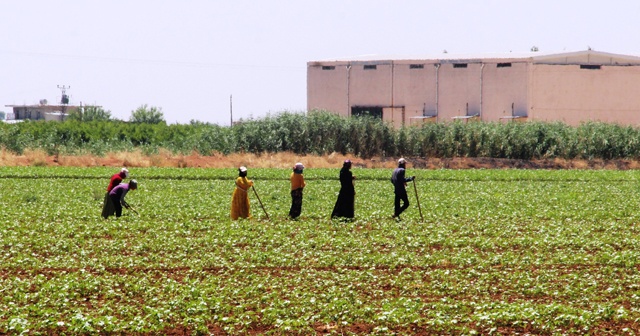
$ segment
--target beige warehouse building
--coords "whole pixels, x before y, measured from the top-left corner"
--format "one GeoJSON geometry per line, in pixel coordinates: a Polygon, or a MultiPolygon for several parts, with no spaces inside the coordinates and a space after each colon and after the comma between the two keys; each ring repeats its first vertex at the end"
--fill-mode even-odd
{"type": "Polygon", "coordinates": [[[514,120],[562,121],[573,126],[585,121],[599,121],[638,126],[640,122],[640,57],[587,50],[567,53],[541,53],[465,56],[451,56],[445,53],[437,57],[384,59],[368,57],[339,60],[307,62],[307,108],[327,110],[346,116],[369,114],[393,123],[396,127],[423,122],[443,122],[457,119],[468,120],[473,119],[492,122],[514,120]]]}

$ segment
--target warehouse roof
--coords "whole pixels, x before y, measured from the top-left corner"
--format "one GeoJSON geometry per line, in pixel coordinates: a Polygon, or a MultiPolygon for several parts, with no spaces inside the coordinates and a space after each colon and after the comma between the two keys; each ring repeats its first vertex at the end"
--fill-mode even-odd
{"type": "Polygon", "coordinates": [[[373,54],[350,57],[330,59],[309,62],[308,65],[327,63],[352,63],[410,61],[425,61],[429,63],[443,63],[466,62],[480,63],[492,60],[501,61],[509,60],[514,61],[529,62],[541,64],[601,64],[624,65],[640,65],[640,57],[635,55],[630,55],[616,54],[590,50],[583,51],[554,53],[555,52],[496,53],[472,54],[454,54],[444,53],[436,55],[402,56],[386,56],[373,54]]]}

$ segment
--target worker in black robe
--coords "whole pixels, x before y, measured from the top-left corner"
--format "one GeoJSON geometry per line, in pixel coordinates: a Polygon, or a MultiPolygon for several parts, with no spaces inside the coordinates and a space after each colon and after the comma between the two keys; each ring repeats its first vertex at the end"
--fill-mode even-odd
{"type": "Polygon", "coordinates": [[[341,186],[335,206],[331,215],[331,218],[337,218],[354,219],[354,212],[355,190],[354,183],[355,177],[350,170],[352,165],[350,160],[345,160],[342,168],[340,171],[340,180],[341,186]]]}

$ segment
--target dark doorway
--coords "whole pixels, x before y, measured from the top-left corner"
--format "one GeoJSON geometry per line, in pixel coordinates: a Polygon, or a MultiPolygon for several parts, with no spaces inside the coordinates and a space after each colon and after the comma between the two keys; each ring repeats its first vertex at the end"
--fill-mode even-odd
{"type": "Polygon", "coordinates": [[[382,119],[383,109],[382,107],[376,106],[353,106],[351,109],[351,115],[356,117],[359,116],[369,116],[382,119]]]}

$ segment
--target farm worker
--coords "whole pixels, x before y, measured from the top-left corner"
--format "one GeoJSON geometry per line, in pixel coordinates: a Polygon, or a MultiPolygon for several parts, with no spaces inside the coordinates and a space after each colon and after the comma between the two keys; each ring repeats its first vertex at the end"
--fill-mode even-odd
{"type": "MultiPolygon", "coordinates": [[[[125,202],[125,197],[129,191],[137,189],[138,185],[137,180],[133,179],[128,183],[122,183],[116,186],[109,192],[109,196],[113,204],[115,209],[115,213],[116,217],[120,217],[122,214],[122,210],[123,206],[129,209],[129,205],[125,202]]],[[[107,215],[111,215],[114,213],[110,213],[107,215]]]]}
{"type": "Polygon", "coordinates": [[[415,180],[415,176],[405,178],[406,161],[403,157],[398,160],[398,167],[394,170],[392,174],[391,181],[393,183],[394,187],[395,198],[394,203],[394,213],[393,218],[400,220],[400,214],[404,211],[409,207],[409,203],[407,194],[406,189],[406,183],[415,180]],[[400,201],[404,202],[401,207],[400,201]]]}
{"type": "Polygon", "coordinates": [[[103,204],[102,217],[107,218],[115,212],[115,208],[109,196],[109,192],[115,187],[120,184],[123,180],[129,176],[129,172],[127,168],[122,168],[119,172],[115,174],[111,177],[109,185],[108,185],[103,204]]]}
{"type": "Polygon", "coordinates": [[[231,219],[236,220],[239,218],[250,218],[250,204],[248,196],[248,191],[253,185],[253,181],[247,179],[247,168],[243,166],[238,168],[239,176],[235,182],[236,187],[234,191],[232,196],[231,213],[231,219]]]}
{"type": "Polygon", "coordinates": [[[291,187],[291,194],[292,202],[289,214],[290,219],[296,219],[300,216],[301,212],[302,203],[303,197],[303,189],[306,185],[303,175],[303,171],[304,167],[302,163],[298,162],[293,168],[293,171],[290,177],[291,187]]]}
{"type": "Polygon", "coordinates": [[[341,186],[335,206],[331,215],[331,218],[341,217],[350,219],[354,218],[354,210],[355,192],[354,181],[356,178],[350,170],[352,165],[351,160],[345,160],[342,168],[340,171],[340,177],[339,177],[341,186]]]}

